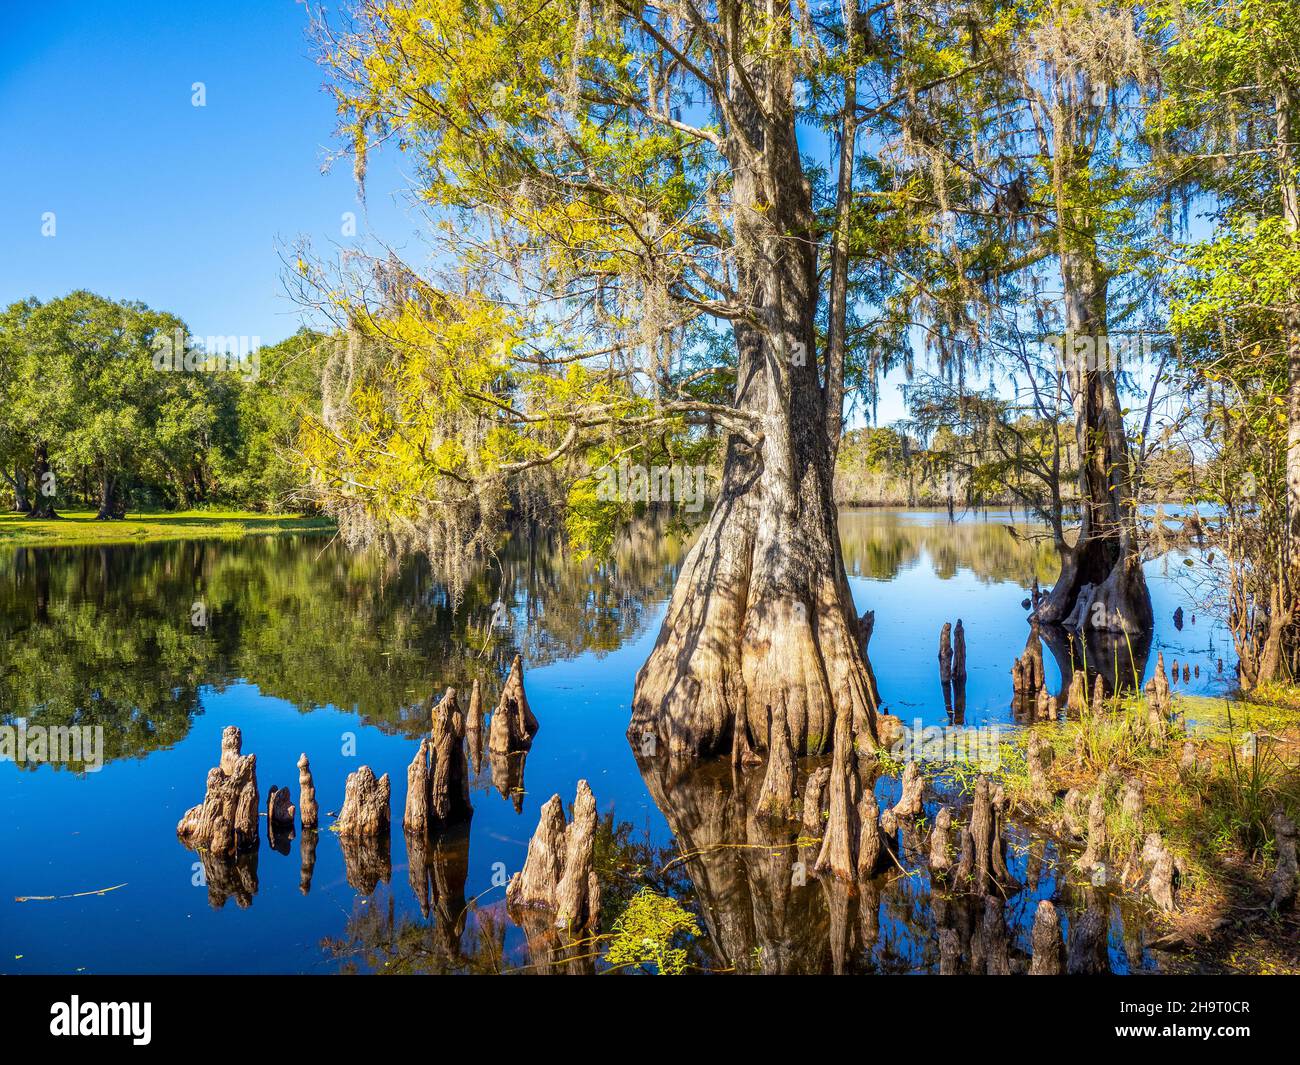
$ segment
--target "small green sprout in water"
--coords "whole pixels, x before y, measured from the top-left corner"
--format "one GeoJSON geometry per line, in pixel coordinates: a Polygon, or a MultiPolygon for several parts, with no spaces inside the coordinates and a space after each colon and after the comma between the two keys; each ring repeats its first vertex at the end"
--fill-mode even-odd
{"type": "Polygon", "coordinates": [[[613,966],[651,965],[659,975],[680,975],[685,971],[687,951],[680,943],[680,936],[696,937],[702,934],[695,917],[675,900],[643,887],[631,899],[626,910],[615,921],[611,942],[604,961],[613,966]]]}

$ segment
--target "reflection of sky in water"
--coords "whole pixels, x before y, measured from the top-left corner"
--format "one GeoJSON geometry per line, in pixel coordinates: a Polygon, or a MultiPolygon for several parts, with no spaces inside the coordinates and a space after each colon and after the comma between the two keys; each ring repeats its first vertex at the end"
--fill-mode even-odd
{"type": "MultiPolygon", "coordinates": [[[[360,969],[382,967],[404,925],[404,941],[428,939],[407,876],[401,820],[414,741],[390,721],[379,727],[346,705],[301,695],[339,683],[321,664],[320,676],[304,676],[289,703],[247,676],[199,678],[197,714],[175,742],[110,762],[101,772],[79,776],[45,767],[31,772],[0,764],[0,853],[0,972],[222,972],[335,971],[340,963],[321,944],[369,926],[370,955],[348,954],[360,969]],[[250,908],[209,908],[206,887],[194,884],[196,856],[175,841],[175,824],[185,809],[201,800],[206,772],[218,759],[221,728],[230,723],[242,727],[245,751],[256,753],[262,799],[273,783],[297,791],[296,759],[305,750],[311,759],[324,826],[341,805],[345,775],[364,762],[393,782],[392,875],[370,899],[361,899],[346,880],[342,852],[332,832],[321,831],[310,893],[300,893],[300,840],[283,856],[262,841],[257,863],[257,891],[250,908]],[[14,896],[71,894],[121,883],[127,886],[104,896],[18,904],[14,896]],[[355,735],[356,757],[344,754],[348,733],[355,735]]],[[[1018,540],[1000,526],[1010,515],[969,516],[952,528],[943,512],[857,511],[844,516],[845,553],[857,606],[877,612],[870,653],[883,698],[906,723],[947,721],[937,674],[937,643],[941,623],[963,618],[968,644],[967,725],[1010,721],[1010,667],[1028,635],[1021,602],[1035,572],[1051,571],[1050,552],[1018,540]]],[[[676,564],[670,557],[649,563],[654,580],[584,637],[589,650],[574,654],[571,635],[548,630],[567,608],[581,616],[581,603],[565,603],[565,588],[519,584],[507,598],[512,629],[532,651],[547,650],[547,665],[526,669],[526,689],[541,730],[527,761],[522,815],[492,788],[487,770],[475,780],[466,897],[490,909],[503,895],[493,877],[520,868],[541,805],[555,792],[571,803],[578,779],[588,778],[600,807],[658,846],[670,842],[665,817],[650,798],[624,735],[635,674],[653,645],[676,564]]],[[[1147,677],[1158,651],[1202,668],[1189,689],[1200,693],[1223,691],[1233,668],[1223,629],[1199,615],[1171,576],[1179,561],[1147,564],[1157,626],[1147,677]],[[1183,631],[1175,630],[1171,614],[1181,604],[1186,616],[1183,631]]],[[[924,873],[898,882],[882,899],[876,965],[903,971],[935,964],[934,941],[912,931],[929,923],[924,873]]],[[[367,675],[393,670],[385,682],[417,699],[450,683],[469,687],[452,657],[420,666],[417,635],[398,626],[369,634],[407,653],[357,656],[367,675]]],[[[281,638],[361,639],[347,624],[357,606],[343,594],[325,610],[289,621],[281,638]]],[[[320,541],[305,541],[260,555],[234,544],[223,549],[225,559],[249,558],[248,583],[272,582],[286,554],[321,552],[320,541]]],[[[1050,868],[1006,905],[1016,939],[1024,947],[1036,902],[1056,889],[1050,868]]],[[[247,649],[261,639],[267,620],[248,610],[225,635],[247,649]]],[[[500,587],[497,582],[463,608],[489,621],[500,587]]],[[[417,613],[443,598],[424,586],[391,592],[408,599],[417,613]]],[[[133,592],[112,601],[124,626],[146,600],[133,592]]],[[[36,631],[25,616],[4,630],[15,651],[36,631]]],[[[93,548],[60,553],[62,567],[93,563],[93,548]]],[[[160,678],[148,657],[130,667],[145,686],[160,678]]],[[[519,959],[524,937],[512,924],[506,934],[506,954],[519,959]]],[[[1023,880],[1029,858],[1020,840],[1008,860],[1023,880]]],[[[1117,970],[1129,964],[1116,930],[1111,955],[1117,970]]],[[[12,575],[13,556],[0,555],[0,593],[12,575]]],[[[1054,661],[1047,655],[1048,682],[1059,683],[1054,661]]],[[[286,597],[287,602],[314,594],[306,585],[286,597]]],[[[219,605],[228,619],[241,600],[219,605]]],[[[187,614],[191,588],[175,604],[187,614]]],[[[7,718],[31,707],[2,707],[7,718]]]]}

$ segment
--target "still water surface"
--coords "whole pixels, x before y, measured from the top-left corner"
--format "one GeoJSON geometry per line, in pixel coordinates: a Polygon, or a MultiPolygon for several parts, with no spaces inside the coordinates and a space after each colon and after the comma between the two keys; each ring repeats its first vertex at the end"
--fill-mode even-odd
{"type": "MultiPolygon", "coordinates": [[[[902,867],[855,896],[816,882],[791,886],[792,834],[766,828],[751,815],[762,771],[735,780],[728,766],[710,766],[672,785],[641,772],[625,737],[635,673],[650,651],[685,547],[679,539],[642,530],[607,564],[580,563],[542,545],[516,544],[472,582],[456,611],[427,564],[415,559],[393,568],[317,537],[0,551],[0,721],[104,727],[106,764],[99,772],[0,763],[0,973],[149,972],[204,973],[546,970],[554,965],[536,931],[515,925],[504,910],[502,878],[520,868],[542,804],[555,792],[571,803],[578,779],[588,779],[605,819],[597,846],[605,893],[604,928],[642,883],[676,894],[699,915],[706,934],[692,947],[692,964],[716,971],[934,971],[937,925],[978,934],[978,915],[930,893],[923,863],[903,851],[902,867]],[[524,655],[528,698],[541,726],[517,790],[485,763],[473,784],[470,828],[435,841],[426,854],[408,854],[401,827],[408,764],[428,723],[421,707],[431,691],[483,681],[489,710],[513,654],[524,655]],[[175,837],[176,822],[201,796],[227,724],[242,728],[245,751],[257,754],[259,786],[288,785],[297,800],[297,756],[310,756],[324,830],[273,850],[263,830],[259,851],[235,868],[208,870],[175,837]],[[391,852],[348,861],[328,825],[341,805],[346,775],[364,763],[393,780],[391,852]],[[108,894],[19,902],[18,897],[72,895],[118,885],[108,894]]],[[[886,706],[909,723],[1013,726],[1009,669],[1028,635],[1022,601],[1034,578],[1048,586],[1057,571],[1052,548],[1002,512],[967,516],[954,523],[938,511],[854,510],[840,516],[844,553],[858,607],[877,612],[870,653],[886,706]],[[935,666],[939,626],[961,617],[967,633],[969,674],[963,707],[946,706],[935,666]]],[[[1227,689],[1233,663],[1224,630],[1200,616],[1179,580],[1181,555],[1146,564],[1158,624],[1143,681],[1158,651],[1201,669],[1183,691],[1214,694],[1227,689]]],[[[1023,886],[1005,901],[1013,954],[1024,951],[1037,900],[1056,897],[1067,919],[1080,898],[1057,874],[1055,842],[1012,825],[1011,868],[1023,886]]],[[[1118,973],[1156,964],[1141,948],[1141,922],[1116,904],[1112,912],[1111,963],[1118,973]]],[[[1059,664],[1047,655],[1048,684],[1061,685],[1059,664]]],[[[889,796],[897,782],[884,777],[877,791],[889,796]]]]}

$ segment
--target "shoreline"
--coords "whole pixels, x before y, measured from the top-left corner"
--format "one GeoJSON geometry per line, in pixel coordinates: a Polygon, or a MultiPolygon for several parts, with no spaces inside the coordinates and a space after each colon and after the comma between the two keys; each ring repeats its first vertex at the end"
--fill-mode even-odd
{"type": "Polygon", "coordinates": [[[245,511],[187,511],[139,513],[120,520],[96,521],[93,511],[67,511],[56,520],[36,520],[17,512],[0,513],[0,549],[19,547],[100,546],[198,539],[238,539],[250,536],[282,535],[293,533],[326,534],[337,528],[332,519],[298,514],[276,514],[245,511]]]}

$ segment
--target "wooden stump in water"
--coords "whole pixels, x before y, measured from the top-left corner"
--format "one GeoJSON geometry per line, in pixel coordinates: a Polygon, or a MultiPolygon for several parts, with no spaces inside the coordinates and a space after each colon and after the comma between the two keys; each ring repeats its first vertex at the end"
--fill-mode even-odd
{"type": "Polygon", "coordinates": [[[942,806],[937,813],[931,834],[929,849],[929,867],[932,880],[945,880],[952,868],[953,861],[952,850],[952,811],[946,806],[942,806]]]}
{"type": "Polygon", "coordinates": [[[467,820],[472,814],[469,792],[469,773],[465,750],[466,721],[459,709],[456,690],[448,687],[443,697],[435,706],[430,698],[431,731],[429,736],[423,738],[408,770],[406,809],[403,825],[407,834],[428,834],[435,828],[467,820]]]}
{"type": "Polygon", "coordinates": [[[1171,693],[1162,650],[1157,653],[1157,662],[1151,682],[1156,701],[1161,709],[1167,712],[1170,705],[1171,693]]]}
{"type": "Polygon", "coordinates": [[[1039,694],[1045,687],[1042,641],[1037,622],[1031,622],[1031,630],[1023,653],[1012,665],[1014,709],[1017,714],[1031,717],[1035,715],[1039,694]]]}
{"type": "Polygon", "coordinates": [[[272,785],[268,796],[267,813],[268,824],[281,828],[294,829],[297,810],[291,801],[288,788],[282,788],[272,785]]]}
{"type": "Polygon", "coordinates": [[[527,751],[502,752],[488,751],[488,758],[491,780],[501,797],[510,801],[516,813],[522,813],[524,794],[524,783],[527,751]]]}
{"type": "Polygon", "coordinates": [[[1162,652],[1158,652],[1156,667],[1152,678],[1145,687],[1147,716],[1147,731],[1150,743],[1158,749],[1163,748],[1168,740],[1169,732],[1169,716],[1172,706],[1172,702],[1169,684],[1165,671],[1162,652]]]}
{"type": "Polygon", "coordinates": [[[1145,785],[1141,778],[1130,774],[1125,780],[1121,794],[1121,809],[1124,815],[1135,825],[1140,825],[1143,818],[1145,806],[1145,785]]]}
{"type": "Polygon", "coordinates": [[[227,726],[223,732],[220,764],[209,771],[203,803],[188,810],[177,825],[178,836],[190,849],[205,850],[218,857],[229,857],[241,851],[255,849],[259,839],[259,797],[256,779],[256,756],[241,754],[242,734],[237,726],[227,726]]]}
{"type": "Polygon", "coordinates": [[[356,839],[378,837],[388,838],[390,823],[390,783],[387,773],[377,779],[368,765],[364,765],[347,777],[344,804],[334,827],[341,839],[356,839]]]}
{"type": "Polygon", "coordinates": [[[1045,898],[1038,903],[1031,936],[1032,959],[1029,971],[1029,975],[1058,975],[1062,972],[1064,947],[1059,918],[1055,906],[1045,898]]]}
{"type": "Polygon", "coordinates": [[[1008,936],[1004,917],[1002,900],[996,896],[985,896],[982,927],[984,955],[987,975],[1007,975],[1011,973],[1008,936]]]}
{"type": "Polygon", "coordinates": [[[1107,852],[1107,838],[1105,814],[1105,798],[1100,784],[1093,795],[1089,806],[1087,832],[1087,843],[1085,851],[1079,862],[1080,866],[1087,871],[1104,864],[1107,852]]]}
{"type": "Polygon", "coordinates": [[[429,737],[422,737],[417,751],[408,767],[407,774],[408,783],[403,826],[407,833],[427,834],[429,818],[429,737]]]}
{"type": "Polygon", "coordinates": [[[793,748],[788,729],[785,705],[783,701],[779,707],[772,709],[769,724],[769,745],[768,764],[758,802],[759,811],[768,816],[779,819],[788,819],[791,815],[797,795],[797,789],[793,748]]]}
{"type": "Polygon", "coordinates": [[[538,730],[538,723],[530,709],[524,689],[522,659],[521,655],[516,655],[496,709],[492,716],[489,735],[489,750],[495,754],[512,753],[529,749],[538,730]]]}
{"type": "Polygon", "coordinates": [[[1051,782],[1050,774],[1055,755],[1054,749],[1049,741],[1036,731],[1030,738],[1027,751],[1027,766],[1031,788],[1031,797],[1036,804],[1049,804],[1056,792],[1051,782]]]}
{"type": "Polygon", "coordinates": [[[951,683],[953,672],[953,650],[951,644],[951,631],[952,627],[950,623],[945,622],[942,627],[940,636],[938,656],[939,664],[939,671],[941,683],[946,685],[951,683]]]}
{"type": "Polygon", "coordinates": [[[282,788],[272,785],[268,795],[266,814],[268,838],[273,848],[284,854],[289,854],[289,844],[295,835],[295,826],[296,810],[290,799],[288,787],[282,788]]]}
{"type": "Polygon", "coordinates": [[[443,698],[433,710],[429,808],[431,815],[441,826],[468,819],[473,813],[469,795],[469,774],[465,748],[466,722],[459,709],[456,690],[448,688],[443,698]]]}
{"type": "Polygon", "coordinates": [[[1070,684],[1067,696],[1067,709],[1078,712],[1085,708],[1087,700],[1087,682],[1085,670],[1075,669],[1071,676],[1070,684]]]}
{"type": "Polygon", "coordinates": [[[999,878],[1005,877],[1005,864],[1002,854],[1000,819],[1001,789],[998,789],[997,802],[988,777],[981,775],[976,783],[970,823],[970,860],[963,854],[962,865],[972,865],[969,871],[970,883],[960,886],[978,895],[989,894],[997,890],[999,878]]]}
{"type": "Polygon", "coordinates": [[[201,848],[198,853],[208,894],[209,905],[214,909],[221,909],[230,898],[234,898],[239,909],[250,908],[259,886],[258,875],[259,850],[255,848],[232,855],[220,856],[201,848]]]}
{"type": "Polygon", "coordinates": [[[952,676],[955,681],[963,681],[967,678],[966,655],[966,647],[965,634],[962,619],[958,618],[953,635],[953,645],[952,676]]]}
{"type": "Polygon", "coordinates": [[[1094,715],[1099,715],[1103,712],[1105,703],[1105,695],[1102,677],[1099,673],[1095,678],[1092,699],[1091,710],[1094,715]]]}
{"type": "Polygon", "coordinates": [[[1066,971],[1068,975],[1094,975],[1110,973],[1110,968],[1107,950],[1108,922],[1106,914],[1096,907],[1090,907],[1071,922],[1067,946],[1066,971]]]}
{"type": "Polygon", "coordinates": [[[969,826],[962,826],[959,834],[960,844],[958,861],[954,878],[954,883],[965,890],[974,878],[975,872],[975,847],[974,838],[969,826]]]}
{"type": "Polygon", "coordinates": [[[317,828],[319,815],[313,780],[307,755],[302,753],[298,762],[300,791],[299,804],[299,814],[303,830],[317,828]]]}
{"type": "Polygon", "coordinates": [[[960,975],[962,966],[962,954],[960,937],[954,929],[944,928],[939,931],[940,975],[960,975]]]}
{"type": "Polygon", "coordinates": [[[319,832],[314,828],[304,828],[300,843],[300,855],[301,859],[300,874],[300,893],[306,896],[310,892],[316,858],[316,851],[319,832]]]}
{"type": "Polygon", "coordinates": [[[803,798],[801,835],[811,838],[820,838],[824,830],[824,822],[823,818],[826,789],[831,773],[830,766],[822,766],[810,775],[806,784],[803,798]]]}
{"type": "Polygon", "coordinates": [[[524,868],[512,878],[507,888],[507,904],[513,910],[540,909],[554,913],[554,926],[576,931],[594,923],[599,917],[600,889],[594,868],[594,839],[597,821],[595,801],[587,781],[580,779],[573,808],[573,821],[566,825],[561,798],[556,794],[543,807],[537,828],[530,842],[524,868]]]}
{"type": "Polygon", "coordinates": [[[1088,803],[1087,795],[1076,788],[1070,788],[1064,797],[1062,810],[1061,825],[1062,830],[1071,837],[1079,838],[1086,834],[1088,803]]]}
{"type": "Polygon", "coordinates": [[[918,765],[915,761],[908,761],[905,766],[901,779],[902,789],[899,800],[892,808],[894,818],[900,823],[918,817],[923,811],[923,801],[924,781],[918,765]]]}
{"type": "Polygon", "coordinates": [[[850,751],[852,740],[847,715],[836,715],[830,778],[828,782],[828,814],[821,848],[813,871],[820,875],[828,873],[839,880],[851,881],[856,879],[857,871],[856,849],[859,841],[858,800],[861,789],[856,773],[856,760],[850,751]]]}
{"type": "Polygon", "coordinates": [[[878,804],[873,789],[866,788],[858,806],[858,816],[860,836],[858,841],[856,874],[859,881],[868,880],[889,864],[889,856],[893,843],[882,827],[878,804]]]}
{"type": "Polygon", "coordinates": [[[379,835],[359,836],[340,836],[340,844],[345,864],[345,876],[349,885],[361,895],[372,895],[381,881],[387,883],[391,876],[390,835],[385,831],[379,835]]]}
{"type": "Polygon", "coordinates": [[[465,720],[465,736],[469,759],[474,774],[481,772],[483,748],[483,729],[484,715],[480,681],[474,679],[465,720]]]}

